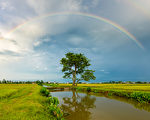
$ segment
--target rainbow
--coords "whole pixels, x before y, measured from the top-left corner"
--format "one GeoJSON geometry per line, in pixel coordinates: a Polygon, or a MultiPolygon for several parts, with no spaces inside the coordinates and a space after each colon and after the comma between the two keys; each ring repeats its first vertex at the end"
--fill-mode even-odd
{"type": "Polygon", "coordinates": [[[127,38],[134,41],[141,49],[144,49],[143,45],[134,37],[136,36],[134,36],[124,28],[123,27],[108,19],[98,16],[90,14],[78,12],[61,12],[57,13],[51,13],[44,15],[40,15],[42,16],[35,17],[25,22],[24,23],[17,26],[12,29],[8,32],[8,34],[13,32],[23,26],[30,22],[35,21],[33,20],[41,19],[47,17],[57,16],[68,15],[75,15],[87,17],[92,18],[97,20],[102,21],[105,23],[109,24],[110,25],[114,28],[121,33],[124,33],[122,34],[126,35],[127,38]]]}

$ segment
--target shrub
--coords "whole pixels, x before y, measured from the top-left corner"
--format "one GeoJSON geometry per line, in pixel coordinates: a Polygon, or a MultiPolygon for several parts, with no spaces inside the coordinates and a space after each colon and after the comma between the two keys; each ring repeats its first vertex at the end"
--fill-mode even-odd
{"type": "Polygon", "coordinates": [[[58,98],[54,97],[49,97],[49,101],[50,105],[52,102],[54,105],[58,105],[59,103],[59,102],[58,98]]]}
{"type": "Polygon", "coordinates": [[[83,89],[81,87],[77,87],[76,89],[77,91],[81,91],[83,89]]]}
{"type": "Polygon", "coordinates": [[[99,90],[96,89],[92,92],[96,93],[99,93],[99,90]]]}
{"type": "Polygon", "coordinates": [[[48,97],[50,93],[49,92],[45,87],[42,87],[40,91],[41,94],[48,97]]]}
{"type": "Polygon", "coordinates": [[[44,82],[42,81],[44,80],[39,81],[41,80],[37,80],[36,83],[37,84],[41,86],[42,86],[44,82]]]}
{"type": "Polygon", "coordinates": [[[64,120],[63,115],[63,113],[61,109],[56,105],[52,103],[51,104],[49,107],[50,113],[53,114],[56,118],[57,116],[57,120],[64,120]]]}
{"type": "Polygon", "coordinates": [[[49,97],[49,101],[50,105],[49,107],[50,113],[54,115],[57,119],[58,120],[64,120],[63,117],[63,113],[61,109],[59,108],[61,107],[58,107],[59,102],[58,98],[54,97],[49,97]]]}
{"type": "Polygon", "coordinates": [[[112,92],[108,92],[108,96],[112,96],[114,94],[112,92]]]}
{"type": "Polygon", "coordinates": [[[150,103],[150,93],[138,92],[133,92],[132,94],[131,92],[131,96],[130,94],[131,98],[135,99],[140,102],[143,103],[150,103]]]}
{"type": "Polygon", "coordinates": [[[86,91],[89,92],[91,92],[91,87],[87,87],[86,91]]]}
{"type": "MultiPolygon", "coordinates": [[[[55,117],[56,117],[57,120],[64,120],[63,115],[63,114],[62,110],[58,107],[59,101],[57,97],[49,97],[48,100],[48,109],[51,114],[55,117]]],[[[42,87],[40,91],[41,94],[48,97],[50,93],[49,92],[45,87],[42,87]]]]}

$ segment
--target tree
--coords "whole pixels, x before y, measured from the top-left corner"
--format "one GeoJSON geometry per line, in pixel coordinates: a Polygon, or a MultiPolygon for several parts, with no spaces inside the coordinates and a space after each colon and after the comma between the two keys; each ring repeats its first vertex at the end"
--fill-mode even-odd
{"type": "Polygon", "coordinates": [[[84,96],[83,96],[79,94],[74,90],[72,90],[72,97],[68,98],[70,97],[65,97],[63,98],[63,102],[61,106],[62,109],[64,114],[69,115],[65,117],[67,118],[66,119],[72,118],[70,119],[75,120],[77,119],[75,118],[81,118],[85,120],[90,120],[91,118],[91,109],[96,107],[95,105],[96,97],[92,96],[91,96],[87,94],[84,96]]]}
{"type": "Polygon", "coordinates": [[[39,81],[41,80],[37,80],[36,83],[37,84],[41,86],[42,86],[44,82],[42,81],[44,80],[39,81]]]}
{"type": "Polygon", "coordinates": [[[63,65],[62,72],[64,72],[64,74],[63,78],[71,79],[72,77],[73,84],[72,84],[73,86],[77,85],[78,82],[82,80],[88,81],[91,80],[95,80],[96,78],[93,73],[96,71],[90,70],[88,68],[91,64],[90,65],[90,61],[86,56],[85,58],[84,54],[77,54],[69,52],[70,53],[65,54],[66,57],[61,59],[60,64],[62,64],[63,65]]]}
{"type": "Polygon", "coordinates": [[[6,84],[7,82],[4,78],[2,81],[3,84],[6,84]]]}

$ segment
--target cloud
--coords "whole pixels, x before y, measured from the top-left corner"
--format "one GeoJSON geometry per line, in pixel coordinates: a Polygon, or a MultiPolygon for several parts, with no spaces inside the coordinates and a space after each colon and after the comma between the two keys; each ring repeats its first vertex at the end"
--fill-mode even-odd
{"type": "Polygon", "coordinates": [[[0,9],[3,10],[11,10],[16,9],[7,1],[3,1],[1,2],[0,3],[0,9]]]}
{"type": "Polygon", "coordinates": [[[92,4],[94,8],[95,7],[99,4],[99,0],[92,0],[92,4]]]}
{"type": "Polygon", "coordinates": [[[142,0],[135,0],[132,2],[130,2],[136,6],[140,6],[141,8],[138,9],[144,10],[143,13],[144,11],[149,13],[150,14],[149,10],[150,12],[150,6],[149,8],[150,2],[149,0],[140,1],[142,0]]]}
{"type": "Polygon", "coordinates": [[[0,55],[4,55],[15,56],[19,56],[19,54],[8,50],[4,50],[6,51],[0,52],[0,55]]]}
{"type": "MultiPolygon", "coordinates": [[[[117,79],[134,77],[135,79],[141,78],[142,74],[149,77],[148,73],[150,66],[148,65],[150,57],[148,54],[150,52],[144,53],[139,49],[133,41],[127,38],[125,34],[118,31],[111,26],[111,25],[97,19],[75,15],[64,15],[41,17],[30,21],[28,20],[36,16],[44,15],[48,13],[63,12],[88,12],[88,13],[104,17],[118,23],[125,28],[143,42],[149,48],[149,31],[150,25],[148,19],[144,15],[140,13],[132,6],[128,6],[128,4],[122,1],[118,2],[115,0],[110,1],[100,0],[52,0],[27,0],[23,1],[17,0],[7,0],[0,3],[1,14],[0,25],[0,64],[2,77],[9,79],[52,79],[54,80],[62,78],[61,67],[59,63],[60,59],[65,56],[63,55],[71,50],[71,52],[84,53],[90,60],[91,58],[92,69],[96,69],[98,79],[117,79]],[[22,24],[18,29],[13,29],[12,32],[8,32],[17,25],[22,24]],[[8,10],[10,5],[15,9],[8,10]],[[28,21],[23,25],[24,21],[28,21]],[[138,73],[139,77],[136,77],[138,73]],[[131,74],[127,77],[130,72],[131,74]]],[[[145,3],[141,4],[144,6],[145,3]]]]}
{"type": "Polygon", "coordinates": [[[16,43],[16,41],[10,39],[6,39],[2,38],[0,40],[0,52],[6,51],[19,52],[19,49],[16,43]]]}
{"type": "Polygon", "coordinates": [[[37,14],[43,14],[56,12],[69,11],[79,11],[82,9],[81,2],[82,4],[82,0],[60,0],[62,1],[58,0],[48,0],[50,1],[44,0],[37,0],[39,1],[35,0],[28,0],[28,4],[35,10],[37,14]]]}
{"type": "Polygon", "coordinates": [[[83,44],[83,40],[84,41],[82,38],[78,37],[74,36],[76,37],[72,37],[68,39],[69,40],[67,41],[73,45],[78,46],[79,44],[83,44]]]}
{"type": "MultiPolygon", "coordinates": [[[[97,54],[100,52],[111,52],[117,47],[124,44],[127,44],[126,38],[117,31],[113,31],[115,30],[111,26],[104,24],[100,21],[95,22],[95,20],[93,19],[89,21],[87,17],[75,16],[77,17],[71,16],[62,16],[61,20],[61,16],[55,17],[56,16],[51,17],[48,17],[30,22],[24,25],[18,29],[11,33],[6,36],[5,42],[2,41],[5,49],[6,48],[10,51],[20,53],[20,54],[25,56],[24,59],[28,62],[30,67],[25,69],[32,69],[38,71],[46,71],[43,69],[45,69],[47,65],[52,66],[56,64],[58,65],[59,61],[58,62],[58,63],[51,62],[51,65],[47,64],[49,63],[44,61],[50,59],[46,56],[51,56],[49,55],[43,55],[42,53],[46,51],[48,51],[51,53],[56,51],[58,52],[68,50],[66,51],[82,52],[86,53],[93,54],[92,52],[97,52],[97,54]],[[81,24],[76,23],[75,21],[80,21],[81,24]],[[30,65],[30,60],[33,61],[30,65]],[[26,55],[31,55],[27,57],[26,56],[26,55]],[[7,41],[6,45],[4,43],[7,41]],[[40,55],[37,57],[38,53],[40,55]],[[10,44],[10,47],[7,46],[10,44]],[[13,48],[17,48],[18,49],[13,49],[13,48]],[[53,46],[53,48],[50,47],[53,46]],[[74,24],[71,23],[73,22],[74,24]]],[[[56,59],[58,60],[57,56],[56,56],[52,59],[56,59]]],[[[58,57],[62,53],[57,53],[58,57]]]]}

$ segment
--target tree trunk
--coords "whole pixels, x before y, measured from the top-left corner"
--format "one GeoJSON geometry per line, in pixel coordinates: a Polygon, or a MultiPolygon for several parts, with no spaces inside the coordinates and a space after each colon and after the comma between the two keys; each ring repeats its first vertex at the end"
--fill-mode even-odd
{"type": "Polygon", "coordinates": [[[73,86],[72,84],[73,88],[76,84],[76,64],[75,67],[75,72],[73,72],[73,76],[72,81],[73,79],[73,86]]]}
{"type": "Polygon", "coordinates": [[[72,77],[73,82],[72,86],[74,87],[75,86],[76,78],[75,73],[73,73],[73,79],[72,77]]]}

